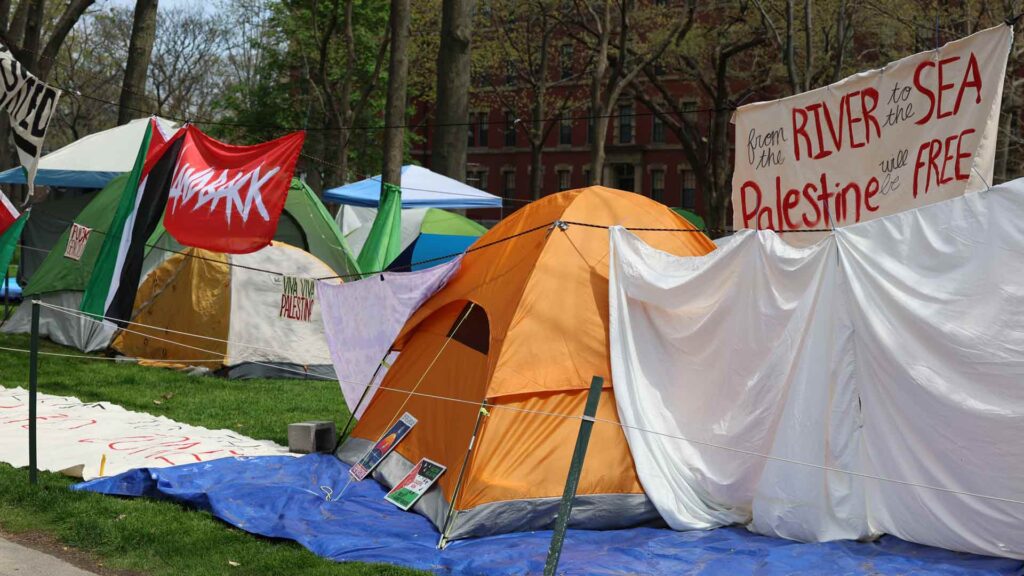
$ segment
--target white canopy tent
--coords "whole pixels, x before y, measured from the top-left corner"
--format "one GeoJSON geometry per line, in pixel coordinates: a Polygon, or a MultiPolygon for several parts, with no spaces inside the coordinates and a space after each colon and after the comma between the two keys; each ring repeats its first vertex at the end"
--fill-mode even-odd
{"type": "MultiPolygon", "coordinates": [[[[36,186],[52,186],[72,188],[102,188],[115,177],[131,170],[135,160],[149,121],[147,117],[133,120],[124,125],[88,135],[41,158],[35,181],[36,186]]],[[[0,172],[0,184],[26,184],[25,170],[19,166],[0,172]]],[[[178,128],[172,121],[157,117],[158,126],[166,133],[171,133],[178,128]]]]}

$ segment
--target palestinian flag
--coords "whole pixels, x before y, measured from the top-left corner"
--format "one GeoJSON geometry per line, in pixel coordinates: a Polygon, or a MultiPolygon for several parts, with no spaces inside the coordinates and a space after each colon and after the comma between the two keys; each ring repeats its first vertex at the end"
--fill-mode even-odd
{"type": "Polygon", "coordinates": [[[4,194],[0,191],[0,234],[3,234],[20,216],[19,212],[4,194]]]}
{"type": "Polygon", "coordinates": [[[182,146],[184,130],[180,130],[166,142],[161,136],[155,123],[152,119],[147,129],[134,166],[125,186],[117,211],[109,229],[105,233],[105,238],[84,294],[81,310],[96,317],[101,317],[124,327],[130,319],[147,249],[146,243],[163,217],[173,175],[182,146]]]}
{"type": "MultiPolygon", "coordinates": [[[[6,276],[8,267],[17,247],[25,224],[29,217],[30,209],[5,227],[0,222],[0,295],[5,288],[3,285],[3,280],[6,276]]],[[[3,202],[6,202],[6,198],[0,192],[0,219],[2,219],[4,209],[3,202]]],[[[13,214],[18,214],[15,210],[13,214]]]]}

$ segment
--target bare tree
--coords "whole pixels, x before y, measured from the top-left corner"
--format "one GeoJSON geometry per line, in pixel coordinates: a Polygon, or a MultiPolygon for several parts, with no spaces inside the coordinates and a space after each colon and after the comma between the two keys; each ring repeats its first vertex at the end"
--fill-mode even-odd
{"type": "Polygon", "coordinates": [[[643,77],[633,81],[637,98],[664,122],[678,137],[685,157],[707,202],[706,221],[710,229],[720,231],[726,228],[731,191],[732,160],[729,146],[733,138],[730,121],[735,106],[772,85],[775,80],[768,74],[753,78],[739,70],[764,70],[772,68],[774,54],[764,54],[757,50],[768,42],[764,27],[746,3],[738,2],[727,7],[720,3],[695,17],[702,23],[692,34],[695,42],[676,42],[660,61],[666,72],[660,75],[653,65],[645,68],[643,77]],[[706,115],[687,109],[669,83],[671,77],[686,80],[696,87],[706,108],[706,115]]]}
{"type": "MultiPolygon", "coordinates": [[[[208,13],[198,6],[162,10],[158,19],[155,47],[150,67],[149,94],[156,114],[173,118],[189,120],[210,118],[216,116],[216,100],[228,74],[225,58],[229,23],[220,15],[208,13]]],[[[136,111],[131,117],[140,115],[136,111]]]]}
{"type": "Polygon", "coordinates": [[[591,114],[593,118],[593,140],[591,162],[591,171],[595,183],[604,184],[605,149],[609,121],[623,91],[638,77],[645,68],[661,57],[668,47],[684,38],[694,23],[696,0],[685,0],[683,9],[671,18],[653,21],[654,25],[644,30],[637,30],[633,25],[638,10],[636,0],[604,0],[597,2],[586,0],[575,0],[576,12],[575,23],[580,31],[575,37],[594,57],[591,69],[591,114]]]}
{"type": "Polygon", "coordinates": [[[521,125],[504,125],[505,130],[518,131],[520,126],[526,137],[531,156],[530,183],[531,198],[539,199],[543,186],[542,156],[549,136],[562,119],[578,107],[585,95],[585,88],[580,84],[581,72],[585,67],[574,51],[560,52],[561,47],[573,44],[559,45],[557,41],[565,31],[558,14],[560,3],[556,0],[497,0],[490,2],[487,13],[481,15],[481,24],[485,31],[474,52],[480,83],[487,87],[478,91],[478,98],[524,119],[521,125]]]}
{"type": "Polygon", "coordinates": [[[147,74],[156,37],[158,0],[136,0],[129,48],[119,101],[118,124],[124,124],[138,115],[145,105],[145,91],[147,74]]]}

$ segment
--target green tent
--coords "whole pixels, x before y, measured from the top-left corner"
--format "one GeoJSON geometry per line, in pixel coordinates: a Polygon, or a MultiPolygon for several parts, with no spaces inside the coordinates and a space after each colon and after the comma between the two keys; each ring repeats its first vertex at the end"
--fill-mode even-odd
{"type": "Polygon", "coordinates": [[[692,211],[682,208],[670,208],[676,213],[684,218],[699,230],[705,230],[705,221],[701,216],[692,211]]]}
{"type": "MultiPolygon", "coordinates": [[[[64,256],[72,225],[63,223],[65,230],[30,279],[23,294],[40,296],[46,303],[77,310],[103,243],[103,232],[110,226],[129,174],[122,174],[99,191],[74,219],[75,223],[92,230],[79,259],[75,260],[64,256]]],[[[320,259],[340,276],[358,274],[358,267],[339,228],[318,198],[304,182],[293,180],[274,239],[302,248],[320,259]]],[[[88,351],[106,348],[112,335],[89,321],[50,309],[43,309],[41,333],[57,342],[88,351]]],[[[160,225],[149,240],[143,276],[182,247],[160,225]]],[[[22,306],[2,328],[5,333],[29,332],[29,306],[22,306]]]]}
{"type": "MultiPolygon", "coordinates": [[[[436,208],[408,208],[401,211],[400,227],[401,231],[400,250],[398,257],[386,262],[388,269],[415,270],[440,264],[447,260],[438,257],[463,251],[488,230],[484,226],[458,213],[436,208]],[[413,262],[430,261],[425,264],[412,266],[413,262]]],[[[336,219],[341,227],[352,250],[361,255],[377,212],[376,208],[343,205],[336,219]]]]}

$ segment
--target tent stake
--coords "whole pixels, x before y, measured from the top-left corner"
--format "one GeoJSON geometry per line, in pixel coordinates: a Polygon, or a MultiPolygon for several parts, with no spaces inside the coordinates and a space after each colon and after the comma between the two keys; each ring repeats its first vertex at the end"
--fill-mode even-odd
{"type": "Polygon", "coordinates": [[[604,380],[598,376],[594,376],[591,383],[568,475],[553,533],[544,571],[544,576],[555,576],[565,538],[568,523],[582,470],[585,457],[604,380]]]}
{"type": "Polygon", "coordinates": [[[29,478],[30,484],[34,485],[38,484],[37,471],[37,383],[38,361],[40,305],[38,300],[34,300],[32,304],[30,351],[29,368],[29,478]]]}

